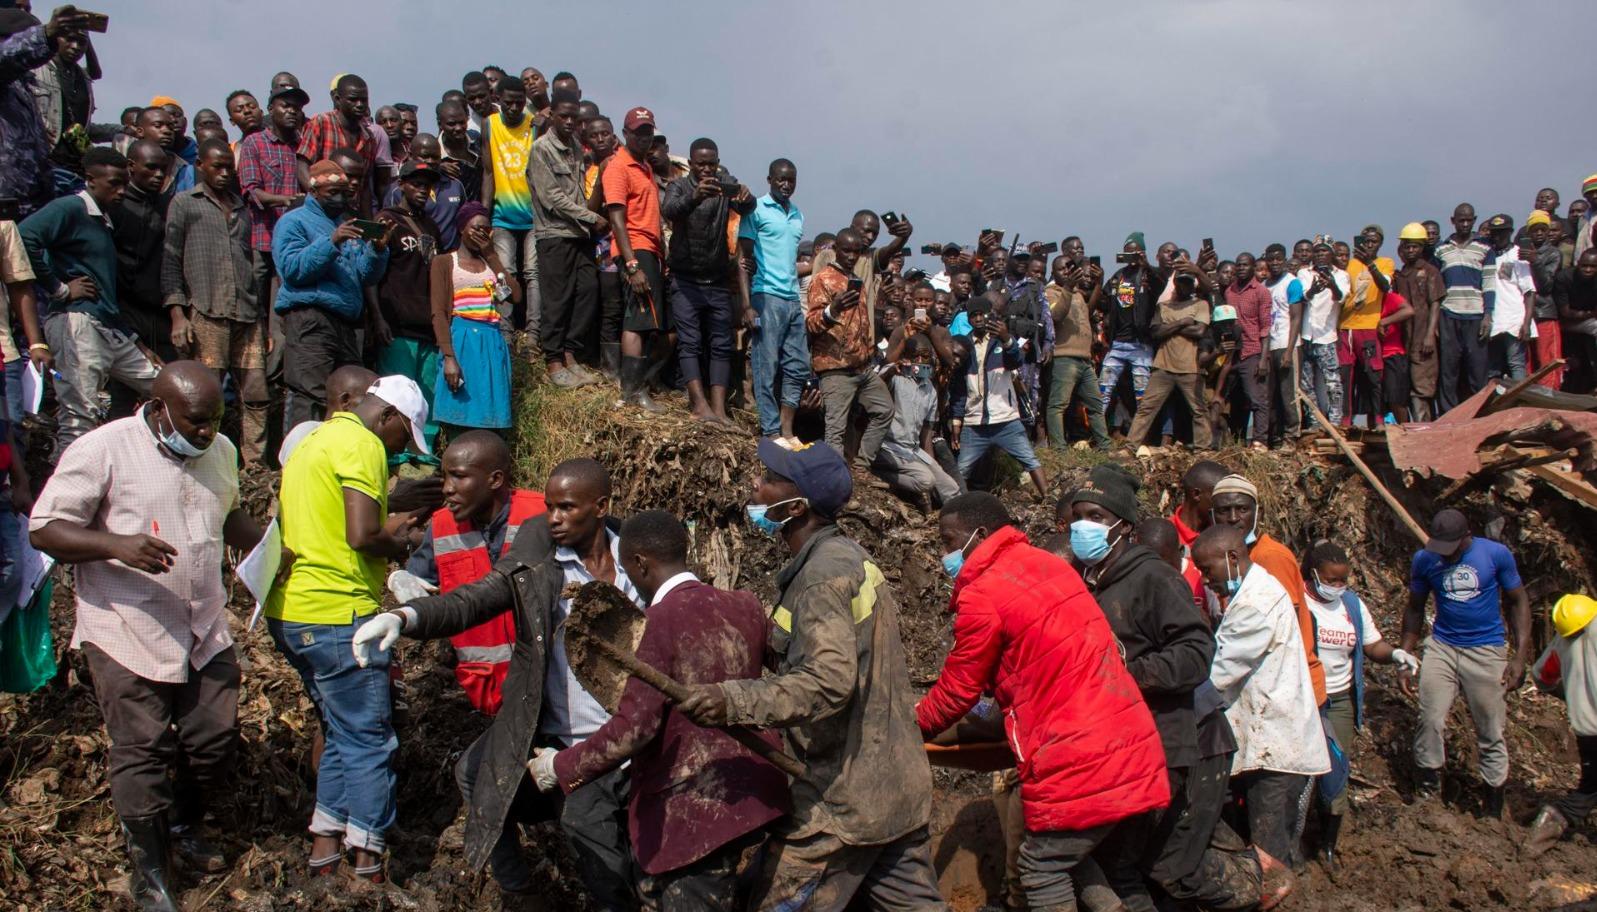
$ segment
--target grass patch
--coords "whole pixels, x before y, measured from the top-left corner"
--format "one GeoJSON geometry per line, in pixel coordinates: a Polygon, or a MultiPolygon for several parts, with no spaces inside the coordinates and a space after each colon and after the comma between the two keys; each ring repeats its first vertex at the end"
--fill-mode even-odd
{"type": "Polygon", "coordinates": [[[560,389],[547,382],[546,368],[541,359],[534,359],[523,352],[513,354],[513,382],[512,447],[518,485],[540,490],[551,470],[563,460],[591,454],[590,435],[617,407],[617,390],[606,383],[570,390],[560,389]]]}

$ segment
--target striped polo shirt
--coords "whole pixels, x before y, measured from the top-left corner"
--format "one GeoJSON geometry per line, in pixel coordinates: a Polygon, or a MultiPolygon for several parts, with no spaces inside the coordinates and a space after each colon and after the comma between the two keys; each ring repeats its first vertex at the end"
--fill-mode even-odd
{"type": "Polygon", "coordinates": [[[1435,255],[1446,289],[1441,305],[1445,312],[1459,317],[1480,317],[1484,314],[1483,285],[1483,264],[1489,248],[1480,242],[1471,240],[1461,245],[1450,239],[1436,246],[1435,255]]]}

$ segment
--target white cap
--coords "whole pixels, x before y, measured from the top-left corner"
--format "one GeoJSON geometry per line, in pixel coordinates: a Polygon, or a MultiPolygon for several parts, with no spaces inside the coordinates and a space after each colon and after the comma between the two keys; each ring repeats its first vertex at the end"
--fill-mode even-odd
{"type": "Polygon", "coordinates": [[[368,388],[367,395],[376,397],[392,406],[409,421],[416,450],[423,455],[431,454],[425,435],[425,428],[428,417],[428,406],[420,388],[415,381],[407,377],[396,375],[382,376],[368,388]]]}

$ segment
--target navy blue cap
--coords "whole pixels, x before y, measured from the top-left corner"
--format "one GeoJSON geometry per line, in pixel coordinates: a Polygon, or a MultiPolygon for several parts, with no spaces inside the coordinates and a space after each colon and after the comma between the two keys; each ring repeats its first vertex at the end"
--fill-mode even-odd
{"type": "Polygon", "coordinates": [[[757,450],[759,458],[770,471],[793,482],[814,512],[829,518],[834,518],[852,496],[852,477],[845,459],[830,445],[824,442],[803,444],[791,449],[771,438],[759,440],[757,450]]]}

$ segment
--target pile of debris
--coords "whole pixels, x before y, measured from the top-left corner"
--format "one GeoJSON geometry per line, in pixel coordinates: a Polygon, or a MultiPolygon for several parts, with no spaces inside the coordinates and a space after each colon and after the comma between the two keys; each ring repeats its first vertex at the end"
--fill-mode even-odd
{"type": "MultiPolygon", "coordinates": [[[[1359,872],[1334,885],[1315,878],[1291,909],[1549,908],[1597,895],[1584,873],[1597,867],[1597,846],[1581,831],[1535,862],[1516,862],[1516,843],[1539,801],[1573,784],[1574,744],[1560,703],[1525,691],[1510,700],[1511,821],[1487,824],[1470,818],[1473,737],[1462,706],[1449,729],[1448,807],[1408,807],[1414,705],[1399,694],[1386,666],[1373,667],[1368,724],[1354,751],[1356,810],[1343,841],[1344,870],[1359,872]]],[[[557,460],[580,454],[596,456],[615,476],[615,513],[660,507],[680,514],[692,528],[696,569],[716,585],[749,589],[770,603],[775,573],[787,559],[777,542],[752,530],[741,516],[759,466],[749,433],[696,421],[678,408],[656,417],[611,407],[614,392],[540,390],[521,403],[530,432],[517,442],[520,483],[537,487],[557,460]]],[[[106,785],[107,745],[81,664],[64,657],[61,677],[36,695],[0,697],[0,729],[5,781],[0,787],[0,892],[9,908],[40,910],[113,908],[127,872],[106,785]]],[[[314,713],[298,680],[263,633],[243,630],[248,607],[241,587],[234,604],[245,677],[240,709],[243,741],[237,785],[214,808],[217,835],[233,864],[223,875],[187,879],[189,908],[252,910],[361,909],[360,901],[305,877],[306,825],[313,799],[308,757],[314,713]]],[[[453,761],[486,725],[455,685],[448,648],[405,643],[399,652],[399,825],[392,834],[392,871],[421,909],[488,910],[497,906],[490,878],[466,870],[460,851],[461,804],[452,778],[453,761]]],[[[1234,450],[1215,457],[1259,485],[1263,527],[1300,552],[1318,537],[1334,537],[1354,556],[1356,584],[1384,633],[1396,636],[1414,539],[1373,486],[1344,458],[1234,450]]],[[[951,641],[948,582],[940,570],[935,518],[879,489],[860,486],[840,521],[873,555],[899,594],[911,677],[923,688],[935,680],[951,641]]],[[[1597,578],[1589,512],[1550,488],[1501,480],[1461,487],[1450,496],[1479,529],[1513,547],[1538,610],[1563,590],[1592,591],[1597,578]]],[[[933,828],[944,891],[957,910],[974,910],[997,898],[1002,849],[985,774],[938,772],[933,828]]],[[[1053,501],[1082,482],[1098,454],[1044,454],[1054,489],[1042,504],[1008,482],[999,491],[1033,540],[1054,530],[1053,501]]],[[[1179,497],[1179,477],[1197,456],[1175,449],[1127,464],[1144,479],[1144,507],[1168,516],[1179,497]]],[[[526,843],[547,853],[542,870],[556,908],[585,909],[556,832],[542,827],[526,843]]],[[[1404,479],[1394,466],[1377,466],[1413,514],[1427,517],[1448,477],[1404,479]]],[[[259,516],[270,510],[276,477],[265,473],[245,479],[244,503],[259,516]]],[[[72,625],[70,579],[57,586],[55,630],[62,653],[72,625]]]]}

